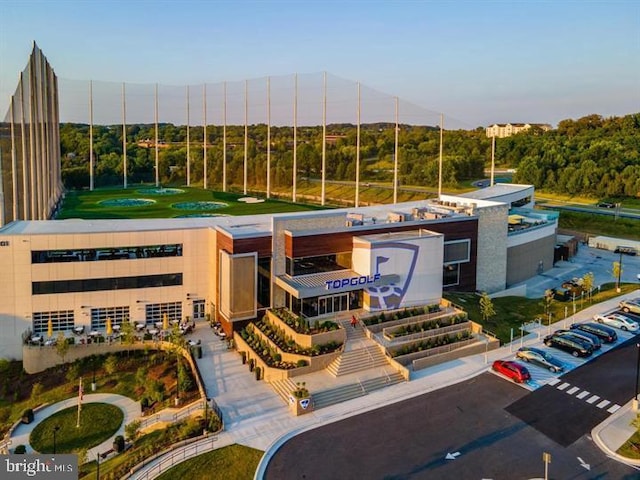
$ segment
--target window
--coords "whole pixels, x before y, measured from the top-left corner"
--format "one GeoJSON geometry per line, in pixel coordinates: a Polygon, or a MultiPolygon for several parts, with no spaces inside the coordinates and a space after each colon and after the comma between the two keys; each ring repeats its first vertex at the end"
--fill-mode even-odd
{"type": "Polygon", "coordinates": [[[351,264],[352,256],[351,252],[344,252],[335,254],[311,257],[293,258],[286,257],[286,273],[291,276],[314,274],[347,269],[351,268],[351,264]]]}
{"type": "Polygon", "coordinates": [[[460,240],[448,242],[445,242],[444,247],[444,264],[455,263],[459,263],[468,262],[470,259],[470,242],[469,238],[464,240],[460,240]]]}
{"type": "Polygon", "coordinates": [[[91,329],[93,330],[102,329],[100,330],[106,329],[106,319],[110,317],[112,326],[119,325],[129,320],[129,306],[117,306],[119,307],[91,308],[91,329]]]}
{"type": "Polygon", "coordinates": [[[133,259],[182,256],[182,244],[167,244],[165,245],[139,246],[119,247],[108,247],[89,249],[55,250],[35,251],[31,251],[33,264],[48,263],[57,263],[112,260],[133,259]]]}
{"type": "Polygon", "coordinates": [[[151,275],[143,276],[104,278],[34,282],[32,284],[32,295],[63,293],[78,292],[101,291],[145,288],[147,288],[182,285],[183,281],[182,273],[176,273],[172,274],[151,275]]]}
{"type": "Polygon", "coordinates": [[[38,312],[33,313],[32,329],[34,334],[46,334],[48,331],[49,321],[51,321],[53,332],[72,330],[74,326],[74,314],[73,310],[66,310],[62,311],[38,312]]]}
{"type": "Polygon", "coordinates": [[[157,322],[162,322],[165,314],[167,315],[169,321],[178,320],[178,321],[182,320],[182,302],[167,302],[169,303],[150,304],[146,305],[145,312],[145,322],[148,324],[153,324],[157,322]]]}

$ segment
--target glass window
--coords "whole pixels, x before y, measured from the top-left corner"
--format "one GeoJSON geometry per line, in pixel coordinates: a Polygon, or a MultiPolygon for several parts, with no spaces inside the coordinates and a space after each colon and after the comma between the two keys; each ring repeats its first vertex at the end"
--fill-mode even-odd
{"type": "Polygon", "coordinates": [[[86,279],[34,282],[32,284],[32,294],[35,295],[57,293],[84,292],[93,291],[101,291],[160,287],[182,285],[183,281],[182,273],[176,273],[172,274],[153,275],[130,277],[121,277],[94,279],[86,279]]]}
{"type": "Polygon", "coordinates": [[[319,256],[297,258],[293,259],[286,257],[286,271],[288,275],[292,276],[314,274],[348,269],[351,268],[351,263],[352,257],[351,252],[344,252],[342,253],[319,256]]]}
{"type": "Polygon", "coordinates": [[[110,317],[112,326],[120,325],[124,322],[128,322],[130,315],[129,306],[115,306],[117,307],[94,308],[91,309],[91,330],[102,330],[106,329],[106,319],[110,317]]]}
{"type": "Polygon", "coordinates": [[[32,329],[34,334],[47,334],[48,331],[49,321],[51,321],[53,332],[65,331],[72,330],[74,326],[74,314],[73,310],[65,310],[63,311],[37,312],[33,312],[32,329]]]}
{"type": "Polygon", "coordinates": [[[145,307],[145,320],[147,324],[153,324],[157,322],[162,322],[165,314],[166,314],[170,322],[175,320],[180,321],[182,320],[182,302],[167,302],[169,303],[147,304],[145,307]]]}
{"type": "Polygon", "coordinates": [[[444,264],[451,263],[468,262],[470,259],[470,240],[463,240],[448,242],[444,243],[444,264]]]}
{"type": "Polygon", "coordinates": [[[460,264],[453,264],[449,265],[445,265],[443,268],[443,287],[458,285],[459,283],[459,274],[460,264]]]}
{"type": "Polygon", "coordinates": [[[56,263],[115,260],[153,258],[163,257],[182,256],[183,244],[167,244],[165,245],[137,246],[121,247],[109,247],[89,249],[51,250],[31,252],[33,264],[48,263],[56,263]]]}

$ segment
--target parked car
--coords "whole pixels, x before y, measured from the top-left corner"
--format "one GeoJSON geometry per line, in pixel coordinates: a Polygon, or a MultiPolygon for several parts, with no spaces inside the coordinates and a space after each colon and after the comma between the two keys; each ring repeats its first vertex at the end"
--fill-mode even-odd
{"type": "Polygon", "coordinates": [[[548,346],[560,349],[569,352],[575,357],[585,357],[590,356],[593,352],[593,345],[576,337],[572,337],[565,334],[554,333],[544,338],[544,344],[548,346]]]}
{"type": "Polygon", "coordinates": [[[632,256],[636,256],[637,252],[636,248],[629,246],[617,246],[614,251],[614,253],[618,254],[623,253],[621,254],[626,254],[632,256]]]}
{"type": "Polygon", "coordinates": [[[513,361],[495,360],[492,366],[493,370],[506,376],[511,379],[517,383],[523,383],[531,378],[530,374],[526,367],[517,363],[513,361]]]}
{"type": "Polygon", "coordinates": [[[619,303],[619,308],[625,312],[628,313],[640,314],[640,299],[634,298],[635,299],[624,300],[619,303]]]}
{"type": "Polygon", "coordinates": [[[564,370],[564,366],[562,362],[544,350],[532,347],[521,347],[516,353],[516,357],[521,360],[528,363],[529,362],[547,369],[554,373],[560,372],[564,370]]]}
{"type": "Polygon", "coordinates": [[[597,204],[597,207],[602,208],[614,208],[615,206],[615,204],[614,203],[606,202],[601,202],[597,204]]]}
{"type": "Polygon", "coordinates": [[[580,339],[590,343],[593,345],[594,350],[600,349],[602,345],[602,342],[599,337],[593,334],[584,331],[578,330],[560,329],[555,331],[557,333],[565,335],[577,337],[580,339]]]}
{"type": "Polygon", "coordinates": [[[594,320],[599,323],[605,324],[609,326],[621,329],[621,330],[634,332],[638,330],[640,327],[637,322],[626,316],[621,314],[614,313],[607,315],[595,315],[594,320]]]}
{"type": "Polygon", "coordinates": [[[589,333],[597,336],[606,343],[614,343],[617,339],[617,334],[614,329],[609,327],[602,324],[588,322],[586,323],[575,323],[570,326],[570,330],[577,330],[589,333]]]}

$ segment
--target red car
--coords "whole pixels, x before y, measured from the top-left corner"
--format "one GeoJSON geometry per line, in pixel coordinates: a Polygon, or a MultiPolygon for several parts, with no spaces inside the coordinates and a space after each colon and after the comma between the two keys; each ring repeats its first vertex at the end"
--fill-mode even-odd
{"type": "Polygon", "coordinates": [[[511,379],[517,383],[521,383],[525,382],[531,378],[530,374],[526,367],[516,362],[512,361],[496,360],[492,366],[493,370],[506,376],[511,379]]]}

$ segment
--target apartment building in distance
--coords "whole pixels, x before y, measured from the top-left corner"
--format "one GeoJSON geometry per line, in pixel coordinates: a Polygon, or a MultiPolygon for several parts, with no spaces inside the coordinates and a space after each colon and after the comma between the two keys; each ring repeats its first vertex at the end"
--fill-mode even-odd
{"type": "Polygon", "coordinates": [[[552,129],[552,126],[548,124],[534,123],[508,123],[504,124],[495,124],[486,128],[486,136],[489,138],[493,137],[500,138],[504,138],[527,130],[533,127],[539,128],[546,132],[552,129]]]}

